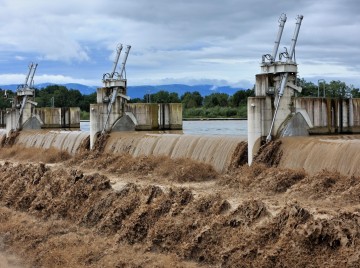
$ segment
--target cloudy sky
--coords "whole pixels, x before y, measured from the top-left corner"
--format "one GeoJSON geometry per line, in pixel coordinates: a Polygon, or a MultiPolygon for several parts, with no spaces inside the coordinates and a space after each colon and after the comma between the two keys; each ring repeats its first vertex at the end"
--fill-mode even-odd
{"type": "Polygon", "coordinates": [[[286,13],[287,19],[279,52],[284,51],[284,47],[289,48],[294,31],[297,14],[304,15],[296,51],[296,59],[299,66],[299,75],[309,81],[317,82],[318,79],[341,80],[360,88],[360,5],[358,0],[275,0],[221,0],[89,0],[85,1],[75,0],[0,0],[0,84],[23,83],[30,62],[35,62],[39,64],[35,77],[35,83],[51,82],[56,83],[78,83],[99,86],[103,74],[111,71],[117,44],[131,45],[126,71],[129,85],[155,85],[172,83],[228,85],[248,88],[254,84],[255,75],[260,69],[261,55],[271,53],[278,28],[278,19],[282,13],[286,13]]]}

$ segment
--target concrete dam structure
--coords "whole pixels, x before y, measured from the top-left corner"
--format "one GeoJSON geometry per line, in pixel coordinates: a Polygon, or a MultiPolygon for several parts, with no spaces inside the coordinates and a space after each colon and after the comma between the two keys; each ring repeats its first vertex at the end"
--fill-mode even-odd
{"type": "MultiPolygon", "coordinates": [[[[97,138],[105,134],[109,136],[103,148],[105,153],[120,154],[129,154],[133,156],[167,156],[171,158],[187,158],[212,165],[219,172],[226,172],[234,159],[245,152],[237,149],[246,142],[241,137],[217,136],[205,136],[170,134],[159,134],[159,130],[182,130],[182,105],[178,103],[128,103],[127,82],[124,70],[130,46],[127,47],[120,72],[115,72],[122,49],[122,45],[117,48],[117,54],[112,72],[103,75],[103,87],[97,89],[97,102],[90,105],[90,133],[78,131],[70,131],[30,130],[34,129],[57,128],[80,128],[79,108],[35,108],[34,91],[30,86],[36,67],[32,66],[25,84],[18,91],[13,108],[8,109],[6,114],[1,114],[0,123],[7,126],[0,133],[2,140],[14,130],[21,130],[14,143],[20,147],[46,149],[55,148],[75,155],[84,144],[89,144],[88,149],[93,149],[97,138]]],[[[264,54],[260,73],[256,75],[255,97],[248,98],[248,164],[251,165],[262,144],[281,137],[338,134],[360,133],[360,99],[298,97],[302,89],[297,84],[297,65],[293,55],[303,16],[298,16],[290,51],[280,52],[279,62],[275,60],[286,18],[283,14],[280,18],[279,30],[272,55],[264,54]]],[[[343,174],[358,174],[356,168],[357,158],[346,159],[352,163],[348,169],[335,164],[342,163],[347,166],[329,151],[336,145],[336,156],[341,156],[344,148],[353,155],[360,147],[356,139],[339,137],[338,139],[315,137],[310,139],[298,138],[284,138],[282,148],[284,155],[279,164],[280,167],[304,168],[312,172],[318,171],[318,167],[335,169],[343,174]],[[320,166],[316,164],[320,158],[325,159],[324,155],[317,154],[321,146],[336,162],[324,160],[320,166]]]]}
{"type": "Polygon", "coordinates": [[[303,16],[298,16],[290,50],[279,54],[279,60],[276,61],[277,53],[286,19],[284,14],[280,17],[279,24],[279,29],[272,54],[267,54],[262,56],[261,73],[256,75],[255,96],[248,98],[248,163],[251,164],[261,145],[274,139],[290,136],[305,136],[317,134],[337,134],[360,133],[360,111],[359,109],[360,99],[326,98],[302,97],[298,97],[302,90],[297,84],[297,76],[298,68],[294,56],[295,48],[303,16]]]}
{"type": "MultiPolygon", "coordinates": [[[[103,75],[103,87],[97,89],[97,103],[90,105],[90,147],[92,148],[97,137],[102,134],[111,132],[122,131],[133,131],[174,130],[182,130],[182,103],[128,103],[130,98],[127,94],[127,84],[125,68],[126,63],[131,46],[127,46],[120,71],[119,73],[116,70],[123,46],[120,44],[117,48],[117,52],[112,71],[103,75]]],[[[29,129],[80,129],[80,108],[76,107],[67,107],[59,108],[51,107],[37,108],[35,100],[35,90],[33,86],[33,79],[38,64],[31,63],[29,67],[29,71],[24,84],[20,85],[13,100],[12,108],[0,112],[0,123],[1,127],[6,127],[7,136],[10,136],[12,132],[29,129]]]]}
{"type": "Polygon", "coordinates": [[[24,129],[44,129],[49,128],[76,129],[80,129],[80,107],[67,107],[59,108],[51,107],[36,108],[37,104],[35,101],[35,89],[33,86],[33,80],[38,64],[31,63],[29,67],[29,71],[26,77],[24,84],[19,85],[15,96],[12,101],[12,107],[7,109],[5,111],[1,111],[0,118],[0,125],[7,128],[6,129],[8,135],[12,132],[24,129]]]}
{"type": "Polygon", "coordinates": [[[173,130],[182,129],[182,103],[176,103],[153,104],[149,103],[137,103],[131,104],[127,103],[130,98],[127,94],[127,81],[125,75],[125,66],[131,46],[127,46],[121,68],[119,74],[116,71],[117,66],[123,46],[120,44],[117,48],[117,52],[112,71],[103,75],[103,87],[97,89],[97,104],[90,104],[90,148],[93,148],[95,141],[99,135],[110,132],[123,131],[145,130],[149,131],[154,130],[173,130]]]}

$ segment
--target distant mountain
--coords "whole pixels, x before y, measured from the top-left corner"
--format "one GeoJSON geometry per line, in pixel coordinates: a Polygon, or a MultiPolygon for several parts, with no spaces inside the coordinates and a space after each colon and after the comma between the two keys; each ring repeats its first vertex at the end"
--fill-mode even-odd
{"type": "Polygon", "coordinates": [[[15,91],[17,89],[18,85],[19,84],[12,84],[10,85],[0,85],[0,88],[4,90],[8,90],[15,91]]]}
{"type": "MultiPolygon", "coordinates": [[[[198,91],[202,96],[206,96],[215,93],[225,93],[229,95],[233,95],[237,90],[243,90],[243,88],[235,88],[228,86],[201,85],[196,85],[192,86],[181,84],[171,84],[167,85],[162,85],[152,86],[148,85],[142,86],[128,86],[128,95],[132,98],[143,98],[147,94],[153,94],[158,92],[162,90],[170,92],[176,92],[180,96],[187,92],[191,92],[198,91]]],[[[97,86],[87,86],[82,84],[72,83],[67,83],[65,84],[58,84],[64,86],[70,89],[75,89],[80,91],[83,95],[87,95],[96,92],[97,86]]],[[[16,84],[9,85],[0,85],[0,88],[15,91],[19,85],[16,84]]],[[[54,85],[54,83],[43,83],[39,84],[36,84],[35,87],[40,89],[46,87],[50,85],[54,85]]]]}
{"type": "MultiPolygon", "coordinates": [[[[73,89],[78,90],[84,95],[88,95],[95,92],[97,87],[98,86],[89,86],[81,84],[75,83],[68,83],[64,84],[58,84],[66,87],[69,89],[73,89]]],[[[39,88],[44,88],[50,85],[55,85],[55,83],[42,83],[40,84],[36,84],[35,87],[41,89],[39,88]]]]}

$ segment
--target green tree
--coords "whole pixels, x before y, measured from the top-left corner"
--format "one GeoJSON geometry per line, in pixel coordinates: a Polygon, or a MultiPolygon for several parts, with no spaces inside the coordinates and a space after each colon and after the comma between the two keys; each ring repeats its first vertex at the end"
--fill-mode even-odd
{"type": "Polygon", "coordinates": [[[350,87],[350,93],[352,98],[360,98],[360,90],[359,88],[355,88],[352,84],[350,87]]]}
{"type": "Polygon", "coordinates": [[[248,89],[246,90],[240,90],[234,93],[233,96],[231,96],[229,101],[231,106],[233,107],[237,107],[241,105],[247,105],[247,98],[250,97],[254,96],[254,89],[248,89]]]}
{"type": "MultiPolygon", "coordinates": [[[[180,101],[180,100],[177,93],[170,93],[167,91],[162,90],[158,92],[150,95],[150,101],[153,103],[179,103],[180,101]]],[[[147,94],[145,95],[144,96],[144,102],[147,102],[149,96],[147,94]]]]}
{"type": "Polygon", "coordinates": [[[81,101],[83,97],[83,96],[79,90],[70,89],[69,91],[68,89],[67,96],[68,96],[67,98],[66,105],[69,107],[75,107],[79,106],[81,101]]]}
{"type": "MultiPolygon", "coordinates": [[[[298,80],[298,84],[301,88],[302,86],[302,91],[300,94],[300,96],[311,96],[316,97],[318,96],[318,86],[311,82],[307,82],[304,78],[302,78],[298,80]]],[[[319,94],[321,97],[322,95],[322,90],[319,94]]]]}
{"type": "Polygon", "coordinates": [[[214,93],[209,95],[204,98],[204,106],[207,107],[215,107],[217,106],[224,107],[228,106],[229,95],[225,93],[214,93]]]}
{"type": "Polygon", "coordinates": [[[82,111],[90,112],[90,104],[96,103],[97,99],[97,94],[95,91],[94,93],[87,95],[82,95],[82,97],[78,105],[82,111]]]}
{"type": "Polygon", "coordinates": [[[68,92],[69,92],[67,88],[63,86],[59,86],[59,88],[53,92],[55,93],[53,94],[55,107],[68,107],[69,101],[70,101],[68,97],[68,92]]]}
{"type": "Polygon", "coordinates": [[[199,92],[197,91],[193,91],[195,92],[185,92],[181,97],[181,101],[184,105],[184,108],[194,108],[199,107],[201,106],[203,102],[203,98],[199,92]]]}
{"type": "Polygon", "coordinates": [[[140,103],[144,102],[144,100],[140,98],[132,98],[134,99],[130,99],[129,103],[140,103]]]}
{"type": "Polygon", "coordinates": [[[14,98],[14,93],[10,90],[4,90],[0,88],[0,109],[4,109],[9,108],[13,105],[11,103],[13,96],[14,98]],[[5,93],[6,91],[6,95],[5,93]]]}
{"type": "Polygon", "coordinates": [[[349,85],[348,87],[345,82],[337,81],[332,80],[327,86],[327,92],[329,97],[340,98],[348,98],[352,97],[351,91],[352,93],[352,89],[349,85]]]}

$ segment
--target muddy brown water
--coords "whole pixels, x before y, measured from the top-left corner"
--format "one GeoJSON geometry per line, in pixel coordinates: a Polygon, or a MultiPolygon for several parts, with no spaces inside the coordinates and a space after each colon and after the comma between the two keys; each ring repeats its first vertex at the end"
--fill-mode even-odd
{"type": "Polygon", "coordinates": [[[287,137],[282,139],[282,144],[281,149],[283,153],[279,166],[294,169],[303,168],[308,172],[313,174],[325,169],[331,171],[338,172],[341,174],[349,176],[349,175],[360,176],[360,135],[341,135],[339,136],[322,136],[300,137],[287,137]]]}
{"type": "MultiPolygon", "coordinates": [[[[183,135],[177,134],[149,134],[142,132],[123,132],[121,133],[111,133],[103,150],[106,153],[122,154],[127,153],[135,157],[140,156],[148,156],[152,155],[157,156],[163,155],[172,158],[187,158],[212,165],[218,172],[224,172],[231,163],[232,156],[237,146],[244,141],[244,137],[228,136],[221,137],[215,136],[183,135]]],[[[20,132],[16,140],[15,144],[27,148],[35,148],[48,149],[52,147],[67,152],[71,154],[75,154],[84,140],[89,137],[89,133],[78,131],[47,131],[29,130],[20,132]]],[[[5,132],[0,132],[0,135],[5,135],[5,132]]]]}
{"type": "MultiPolygon", "coordinates": [[[[231,160],[239,144],[247,140],[240,136],[209,136],[174,134],[147,134],[143,132],[129,132],[127,133],[111,133],[105,145],[104,152],[108,153],[119,154],[127,153],[135,157],[140,156],[160,155],[167,156],[171,158],[187,158],[212,165],[217,171],[222,173],[226,171],[231,164],[231,160]]],[[[360,149],[360,135],[340,135],[336,136],[285,137],[281,139],[282,143],[281,146],[282,156],[278,163],[279,167],[296,169],[303,168],[305,171],[313,174],[322,170],[330,170],[345,175],[351,175],[360,176],[360,169],[358,168],[360,161],[360,157],[358,153],[360,149]]],[[[84,141],[89,138],[89,133],[78,131],[42,131],[22,131],[16,139],[15,144],[28,148],[39,148],[44,149],[55,148],[62,151],[65,151],[73,155],[78,151],[84,141]]],[[[5,131],[0,129],[0,138],[5,137],[5,131]]]]}

